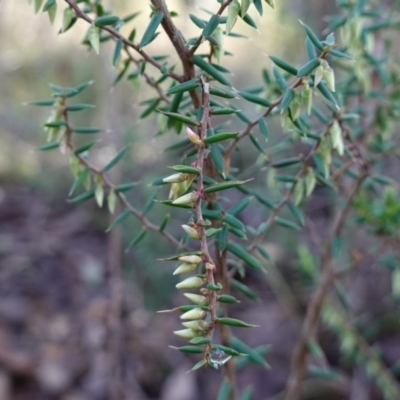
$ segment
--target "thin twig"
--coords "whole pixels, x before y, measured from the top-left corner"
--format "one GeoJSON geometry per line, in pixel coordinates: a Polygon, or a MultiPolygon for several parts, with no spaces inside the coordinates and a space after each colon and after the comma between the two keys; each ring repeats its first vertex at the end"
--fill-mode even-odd
{"type": "MultiPolygon", "coordinates": [[[[108,32],[113,36],[118,39],[122,40],[123,43],[138,52],[147,62],[155,67],[160,70],[164,67],[155,60],[137,45],[125,37],[119,32],[113,28],[109,26],[103,26],[99,28],[108,32]]],[[[90,24],[94,23],[95,21],[82,11],[74,0],[65,0],[66,3],[74,10],[77,17],[84,20],[90,24]]],[[[183,78],[179,75],[170,70],[167,73],[167,75],[176,80],[182,82],[183,78]]]]}
{"type": "MultiPolygon", "coordinates": [[[[308,307],[305,319],[303,325],[300,339],[295,348],[291,364],[291,372],[287,384],[287,390],[285,400],[298,400],[300,397],[302,384],[306,371],[306,367],[309,350],[308,345],[310,338],[314,337],[318,326],[321,309],[324,301],[329,292],[330,287],[335,280],[337,276],[335,272],[335,260],[331,254],[331,245],[328,245],[322,259],[323,270],[314,295],[308,307]]],[[[341,211],[339,217],[334,223],[332,231],[332,236],[340,236],[342,229],[350,211],[352,201],[359,191],[361,185],[367,176],[367,173],[363,173],[359,178],[352,192],[347,199],[345,207],[341,211]]]]}

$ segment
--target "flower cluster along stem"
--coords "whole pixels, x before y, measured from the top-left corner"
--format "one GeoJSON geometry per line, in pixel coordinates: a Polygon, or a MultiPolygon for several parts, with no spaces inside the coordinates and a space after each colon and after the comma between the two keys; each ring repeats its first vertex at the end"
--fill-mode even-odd
{"type": "MultiPolygon", "coordinates": [[[[202,211],[201,207],[202,203],[202,196],[199,197],[194,206],[198,224],[200,222],[199,226],[201,249],[206,266],[206,278],[207,284],[215,284],[214,276],[215,264],[209,252],[207,241],[206,230],[202,223],[203,219],[202,211]]],[[[202,99],[203,113],[199,129],[199,135],[202,142],[207,135],[207,129],[209,125],[210,114],[209,84],[202,77],[201,81],[202,91],[202,99]]],[[[197,192],[201,194],[204,192],[204,186],[203,182],[204,172],[205,145],[199,146],[197,156],[196,165],[200,172],[198,177],[197,192]]],[[[209,305],[211,321],[211,328],[207,336],[212,339],[216,317],[216,311],[217,295],[215,290],[208,290],[209,301],[209,305]]],[[[207,345],[205,348],[205,358],[208,359],[211,346],[207,345]]]]}

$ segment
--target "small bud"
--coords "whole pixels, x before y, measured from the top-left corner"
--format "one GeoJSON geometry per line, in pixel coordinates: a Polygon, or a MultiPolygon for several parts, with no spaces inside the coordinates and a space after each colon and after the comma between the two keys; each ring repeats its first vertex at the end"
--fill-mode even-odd
{"type": "Polygon", "coordinates": [[[228,10],[228,15],[226,25],[226,33],[229,34],[236,22],[241,7],[239,2],[237,0],[233,0],[229,5],[228,10]]]}
{"type": "Polygon", "coordinates": [[[187,320],[195,320],[202,319],[205,315],[207,313],[199,308],[195,308],[191,310],[186,312],[180,316],[180,319],[187,320]]]}
{"type": "Polygon", "coordinates": [[[320,65],[320,66],[316,68],[314,76],[314,87],[315,87],[319,84],[322,79],[324,75],[324,69],[322,65],[320,65]]]}
{"type": "Polygon", "coordinates": [[[173,273],[173,275],[175,275],[192,271],[195,269],[196,269],[197,265],[192,263],[182,263],[173,273]]]}
{"type": "Polygon", "coordinates": [[[179,260],[187,263],[196,264],[196,265],[202,261],[201,257],[200,257],[196,255],[190,255],[186,256],[182,256],[177,259],[179,260]]]}
{"type": "Polygon", "coordinates": [[[324,77],[326,81],[328,88],[333,92],[335,92],[335,79],[334,72],[332,68],[328,66],[328,67],[324,69],[323,74],[324,77]]]}
{"type": "Polygon", "coordinates": [[[312,105],[313,101],[312,96],[312,90],[309,88],[305,88],[302,92],[301,96],[303,105],[306,109],[308,115],[312,114],[311,113],[312,105]]]}
{"type": "Polygon", "coordinates": [[[186,127],[186,131],[190,141],[195,144],[201,146],[205,145],[204,144],[198,135],[192,130],[188,127],[186,127]]]}
{"type": "Polygon", "coordinates": [[[196,336],[195,332],[191,329],[181,329],[183,330],[174,331],[173,333],[178,336],[188,339],[192,339],[192,338],[196,337],[196,336]]]}
{"type": "Polygon", "coordinates": [[[183,322],[182,325],[196,332],[196,331],[200,331],[203,332],[208,330],[209,328],[209,324],[203,320],[192,320],[194,321],[183,322]]]}
{"type": "Polygon", "coordinates": [[[194,192],[192,192],[180,197],[173,201],[173,204],[191,204],[195,203],[198,200],[199,196],[194,192]]]}
{"type": "Polygon", "coordinates": [[[201,237],[200,233],[195,229],[187,225],[182,225],[183,230],[187,233],[190,238],[195,239],[200,239],[201,237]]]}
{"type": "Polygon", "coordinates": [[[176,285],[176,288],[181,289],[195,288],[199,287],[203,284],[203,280],[200,278],[193,276],[194,277],[190,277],[181,282],[176,285]]]}
{"type": "Polygon", "coordinates": [[[204,296],[196,294],[188,293],[184,293],[184,296],[194,303],[197,304],[201,305],[205,305],[208,303],[208,299],[204,296]]]}
{"type": "Polygon", "coordinates": [[[169,176],[163,179],[163,182],[166,183],[178,183],[186,181],[189,177],[189,175],[185,173],[178,173],[169,176]]]}
{"type": "Polygon", "coordinates": [[[329,131],[331,138],[332,143],[332,147],[337,150],[340,155],[342,155],[344,151],[344,145],[342,137],[342,133],[341,128],[337,120],[334,120],[332,125],[329,131]]]}
{"type": "Polygon", "coordinates": [[[307,173],[305,176],[305,181],[304,179],[305,185],[305,189],[307,198],[309,196],[310,196],[314,189],[316,184],[316,177],[313,169],[312,168],[308,168],[307,173]]]}

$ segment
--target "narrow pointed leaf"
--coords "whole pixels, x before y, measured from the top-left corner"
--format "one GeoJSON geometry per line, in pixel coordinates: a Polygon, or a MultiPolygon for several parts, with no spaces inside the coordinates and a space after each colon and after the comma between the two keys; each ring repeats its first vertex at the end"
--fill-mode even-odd
{"type": "Polygon", "coordinates": [[[200,86],[197,80],[193,79],[186,82],[176,85],[172,87],[167,91],[167,95],[182,93],[188,91],[194,90],[200,86]]]}
{"type": "Polygon", "coordinates": [[[278,58],[273,56],[269,56],[269,57],[274,63],[276,65],[279,67],[292,75],[296,76],[298,73],[297,69],[284,61],[278,58]]]}
{"type": "Polygon", "coordinates": [[[231,82],[220,72],[212,65],[206,62],[201,56],[196,55],[191,58],[191,60],[196,66],[200,68],[205,72],[207,73],[216,80],[222,84],[230,87],[232,86],[231,82]]]}
{"type": "Polygon", "coordinates": [[[132,183],[127,183],[118,185],[114,188],[115,192],[125,192],[130,190],[139,184],[141,182],[130,182],[132,183]]]}
{"type": "Polygon", "coordinates": [[[204,142],[208,144],[230,139],[236,138],[239,133],[240,132],[221,132],[214,135],[206,137],[204,140],[204,142]]]}
{"type": "Polygon", "coordinates": [[[126,153],[127,151],[127,147],[125,147],[121,149],[114,157],[103,169],[104,173],[108,171],[119,162],[126,153]]]}
{"type": "Polygon", "coordinates": [[[101,128],[89,127],[76,127],[72,129],[74,133],[83,134],[95,134],[105,131],[101,128]]]}
{"type": "Polygon", "coordinates": [[[97,27],[101,27],[109,25],[113,25],[117,23],[120,20],[118,16],[106,15],[108,16],[105,16],[99,17],[95,19],[94,24],[97,27]]]}
{"type": "Polygon", "coordinates": [[[171,167],[174,170],[178,172],[198,175],[200,172],[201,171],[197,168],[189,166],[183,165],[176,165],[171,167]]]}
{"type": "Polygon", "coordinates": [[[175,120],[182,122],[185,124],[192,126],[197,126],[198,124],[197,122],[190,118],[184,115],[178,113],[168,112],[160,110],[158,111],[160,112],[172,119],[175,120]]]}
{"type": "Polygon", "coordinates": [[[242,97],[248,101],[268,108],[270,106],[270,102],[266,99],[244,91],[239,91],[238,94],[242,97]]]}
{"type": "Polygon", "coordinates": [[[120,60],[123,43],[122,39],[118,39],[120,40],[117,40],[115,46],[113,56],[113,66],[116,67],[116,64],[117,66],[119,60],[120,60]]]}
{"type": "Polygon", "coordinates": [[[62,142],[56,141],[52,142],[50,142],[40,146],[36,148],[36,150],[41,151],[45,151],[55,149],[59,147],[60,147],[61,143],[62,142]]]}
{"type": "Polygon", "coordinates": [[[150,22],[146,29],[142,38],[139,44],[139,47],[142,48],[144,47],[152,41],[158,27],[162,21],[164,16],[163,13],[155,13],[151,18],[150,22]]]}
{"type": "Polygon", "coordinates": [[[269,366],[265,359],[258,353],[248,346],[243,342],[237,338],[232,336],[229,340],[229,346],[230,346],[236,350],[241,353],[247,354],[248,355],[250,360],[256,364],[262,366],[266,368],[270,367],[269,366]]]}
{"type": "Polygon", "coordinates": [[[76,189],[82,184],[83,184],[89,175],[90,171],[90,169],[89,168],[85,168],[85,170],[79,174],[79,175],[74,182],[70,190],[69,195],[70,197],[76,189]]]}
{"type": "Polygon", "coordinates": [[[317,58],[311,60],[299,69],[296,75],[300,77],[308,75],[317,68],[320,64],[319,59],[317,58]]]}
{"type": "Polygon", "coordinates": [[[241,327],[246,328],[255,327],[255,325],[249,324],[245,322],[238,319],[226,317],[221,317],[223,318],[216,318],[216,322],[219,323],[226,325],[237,327],[241,327]]]}
{"type": "Polygon", "coordinates": [[[313,44],[318,50],[323,51],[323,45],[320,41],[316,35],[309,26],[305,24],[300,21],[304,28],[308,37],[313,44]]]}
{"type": "Polygon", "coordinates": [[[228,251],[229,251],[245,262],[250,266],[257,269],[262,269],[263,267],[260,261],[248,252],[245,248],[240,245],[239,246],[237,243],[229,242],[226,247],[228,251]]]}
{"type": "Polygon", "coordinates": [[[75,197],[70,200],[72,202],[80,202],[85,201],[94,197],[95,193],[95,189],[93,189],[75,197]]]}
{"type": "Polygon", "coordinates": [[[252,300],[257,300],[258,298],[257,294],[251,289],[246,285],[234,279],[232,279],[231,284],[231,286],[243,294],[247,297],[252,300]]]}
{"type": "Polygon", "coordinates": [[[220,18],[219,15],[212,15],[210,19],[204,29],[202,33],[203,38],[204,37],[207,37],[211,35],[218,26],[220,22],[220,18]]]}
{"type": "Polygon", "coordinates": [[[211,193],[228,189],[240,186],[249,181],[247,180],[245,181],[228,181],[220,183],[217,184],[209,187],[204,190],[207,193],[211,193]]]}

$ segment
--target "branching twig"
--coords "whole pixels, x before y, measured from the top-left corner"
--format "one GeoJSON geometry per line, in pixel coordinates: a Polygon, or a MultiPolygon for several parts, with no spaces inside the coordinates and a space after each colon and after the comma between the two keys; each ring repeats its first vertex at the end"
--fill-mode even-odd
{"type": "MultiPolygon", "coordinates": [[[[284,400],[298,400],[301,392],[302,382],[306,372],[306,366],[308,354],[308,343],[311,337],[314,337],[318,326],[321,308],[330,288],[336,277],[335,270],[335,260],[331,254],[331,245],[328,245],[322,259],[321,265],[323,266],[323,270],[317,286],[316,291],[308,307],[302,330],[301,337],[295,348],[291,365],[291,371],[287,386],[287,392],[284,400]]],[[[367,176],[365,172],[359,178],[352,192],[348,198],[345,207],[342,209],[338,218],[334,223],[332,232],[333,236],[340,236],[345,221],[350,211],[352,201],[359,191],[362,183],[367,176]]]]}
{"type": "MultiPolygon", "coordinates": [[[[137,45],[125,37],[119,32],[113,28],[109,26],[102,26],[101,29],[108,32],[114,37],[121,40],[124,44],[138,52],[147,62],[157,68],[158,70],[162,70],[162,65],[155,60],[137,45]]],[[[82,19],[91,24],[95,21],[82,11],[74,0],[65,0],[66,3],[74,10],[77,17],[82,19]]],[[[182,83],[183,77],[169,70],[167,73],[170,77],[182,83]]]]}

